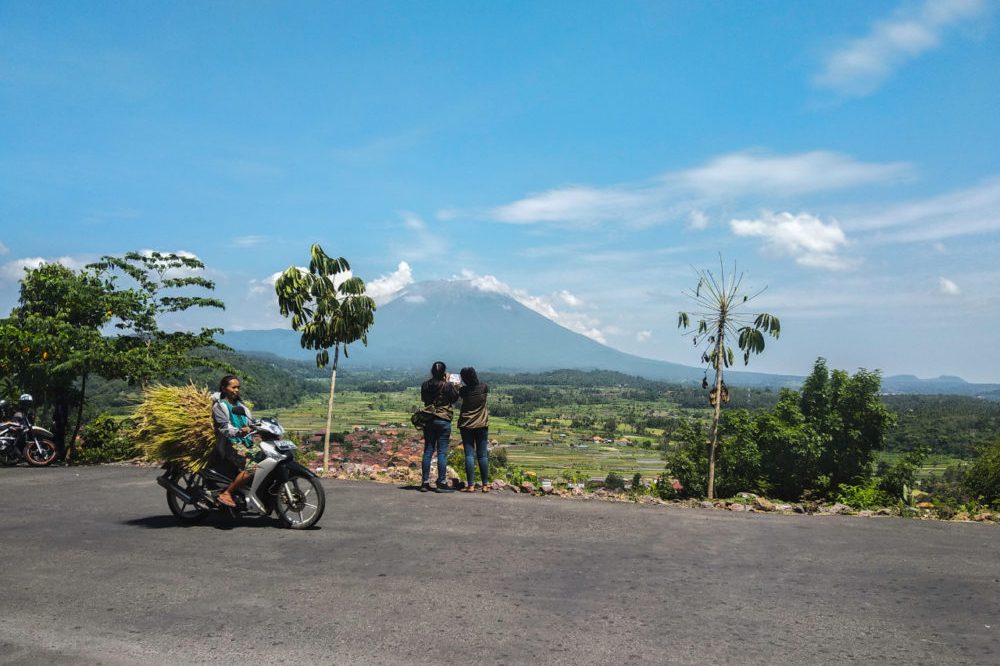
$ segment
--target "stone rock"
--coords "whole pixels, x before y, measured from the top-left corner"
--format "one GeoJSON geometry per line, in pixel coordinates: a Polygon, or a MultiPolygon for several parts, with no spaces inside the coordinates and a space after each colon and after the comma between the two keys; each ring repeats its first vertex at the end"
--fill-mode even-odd
{"type": "Polygon", "coordinates": [[[892,516],[892,510],[886,507],[882,507],[876,511],[875,515],[880,516],[892,516]]]}
{"type": "Polygon", "coordinates": [[[828,508],[827,511],[832,514],[839,515],[850,515],[854,513],[854,511],[850,506],[840,503],[836,503],[828,508]]]}
{"type": "Polygon", "coordinates": [[[970,514],[964,511],[960,511],[953,516],[952,520],[959,521],[966,521],[970,520],[970,514]]]}
{"type": "Polygon", "coordinates": [[[535,492],[535,486],[531,481],[525,481],[520,484],[520,490],[525,493],[531,494],[535,492]]]}
{"type": "Polygon", "coordinates": [[[490,485],[493,490],[501,490],[505,488],[508,484],[502,479],[495,479],[490,485]]]}
{"type": "Polygon", "coordinates": [[[582,488],[578,487],[573,487],[571,491],[572,496],[577,497],[582,496],[585,494],[582,488]]]}
{"type": "Polygon", "coordinates": [[[739,492],[736,496],[740,498],[752,500],[756,500],[758,497],[756,494],[747,492],[739,492]]]}
{"type": "Polygon", "coordinates": [[[765,498],[758,496],[754,498],[754,506],[760,510],[769,512],[777,510],[774,504],[765,498]]]}
{"type": "Polygon", "coordinates": [[[858,512],[858,515],[864,517],[870,517],[874,515],[874,512],[870,510],[862,510],[858,512]]]}
{"type": "Polygon", "coordinates": [[[545,494],[549,494],[549,495],[557,493],[557,489],[550,484],[548,486],[544,485],[543,484],[542,489],[545,494]]]}
{"type": "Polygon", "coordinates": [[[710,509],[715,508],[715,504],[713,502],[709,501],[702,501],[698,503],[699,508],[703,508],[710,509]]]}
{"type": "Polygon", "coordinates": [[[933,509],[935,505],[931,502],[926,501],[922,501],[922,502],[917,503],[917,507],[923,509],[933,509]]]}
{"type": "Polygon", "coordinates": [[[784,512],[793,511],[794,509],[793,505],[781,503],[781,504],[774,504],[774,510],[780,512],[784,512]]]}
{"type": "Polygon", "coordinates": [[[796,513],[803,514],[807,513],[806,507],[801,504],[794,504],[791,509],[796,513]]]}
{"type": "Polygon", "coordinates": [[[746,511],[746,507],[742,504],[738,503],[733,503],[728,506],[728,510],[735,512],[742,512],[746,511]]]}
{"type": "Polygon", "coordinates": [[[992,520],[992,516],[989,512],[984,512],[978,514],[973,517],[973,520],[977,522],[984,522],[992,520]]]}

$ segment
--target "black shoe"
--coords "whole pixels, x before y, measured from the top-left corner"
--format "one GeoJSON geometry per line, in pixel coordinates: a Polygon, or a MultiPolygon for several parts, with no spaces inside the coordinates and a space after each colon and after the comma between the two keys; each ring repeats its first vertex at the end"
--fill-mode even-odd
{"type": "Polygon", "coordinates": [[[427,483],[425,483],[420,486],[419,491],[422,492],[427,492],[431,490],[431,486],[427,483]]]}
{"type": "Polygon", "coordinates": [[[451,493],[455,491],[446,485],[435,484],[433,491],[439,493],[451,493]]]}

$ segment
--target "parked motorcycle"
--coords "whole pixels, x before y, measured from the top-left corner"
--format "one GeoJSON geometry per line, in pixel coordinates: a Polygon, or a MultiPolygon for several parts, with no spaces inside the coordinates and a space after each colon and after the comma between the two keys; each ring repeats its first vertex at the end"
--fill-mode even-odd
{"type": "Polygon", "coordinates": [[[53,433],[34,424],[32,415],[33,399],[30,394],[22,394],[19,399],[18,410],[7,420],[10,408],[6,401],[0,399],[0,418],[5,419],[0,425],[0,465],[8,466],[17,464],[23,460],[32,466],[47,466],[56,460],[58,452],[53,433]]]}
{"type": "MultiPolygon", "coordinates": [[[[260,451],[253,460],[258,463],[251,484],[232,492],[235,508],[227,507],[218,501],[218,495],[232,483],[238,471],[229,463],[215,461],[199,472],[193,473],[174,463],[164,464],[165,471],[156,481],[166,489],[167,503],[172,513],[181,521],[190,522],[201,520],[211,511],[220,510],[236,515],[253,514],[267,516],[274,513],[285,526],[292,529],[305,529],[317,524],[325,510],[325,494],[319,479],[309,470],[294,460],[295,443],[284,439],[284,428],[273,418],[251,419],[252,436],[260,439],[260,451]]],[[[241,415],[247,415],[242,406],[236,406],[234,412],[241,415]]]]}

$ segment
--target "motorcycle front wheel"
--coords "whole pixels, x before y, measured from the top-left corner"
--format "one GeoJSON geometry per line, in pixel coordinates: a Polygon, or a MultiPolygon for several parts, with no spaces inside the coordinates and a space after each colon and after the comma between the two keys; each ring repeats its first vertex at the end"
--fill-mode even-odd
{"type": "MultiPolygon", "coordinates": [[[[174,515],[183,522],[195,522],[202,519],[208,514],[209,510],[192,502],[187,502],[169,489],[166,491],[168,507],[174,515]]],[[[184,491],[190,496],[200,496],[203,486],[203,479],[198,475],[186,472],[175,476],[171,479],[184,491]]]]}
{"type": "Polygon", "coordinates": [[[306,529],[316,524],[321,518],[325,508],[325,492],[319,480],[314,477],[296,474],[290,477],[286,482],[275,484],[276,496],[275,509],[280,520],[287,527],[293,529],[306,529]]]}
{"type": "Polygon", "coordinates": [[[29,465],[34,466],[46,466],[52,463],[56,459],[58,451],[55,443],[48,439],[38,437],[27,443],[23,451],[24,456],[29,465]]]}

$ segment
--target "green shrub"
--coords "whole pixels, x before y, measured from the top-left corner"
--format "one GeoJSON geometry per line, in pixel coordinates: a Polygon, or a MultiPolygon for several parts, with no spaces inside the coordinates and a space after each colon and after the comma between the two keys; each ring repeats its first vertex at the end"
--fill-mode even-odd
{"type": "Polygon", "coordinates": [[[979,457],[967,468],[962,482],[963,486],[971,496],[986,504],[1000,500],[1000,437],[989,445],[979,450],[979,457]]]}
{"type": "Polygon", "coordinates": [[[874,509],[892,503],[890,498],[879,488],[875,481],[862,485],[854,485],[842,484],[838,485],[837,501],[857,509],[874,509]]]}
{"type": "Polygon", "coordinates": [[[609,490],[616,491],[625,490],[625,481],[620,475],[613,471],[605,477],[605,487],[609,490]]]}
{"type": "Polygon", "coordinates": [[[139,454],[138,448],[131,437],[129,432],[134,425],[130,419],[117,419],[103,412],[84,427],[81,432],[82,444],[77,447],[73,462],[84,464],[92,464],[121,461],[133,458],[139,454]]]}

